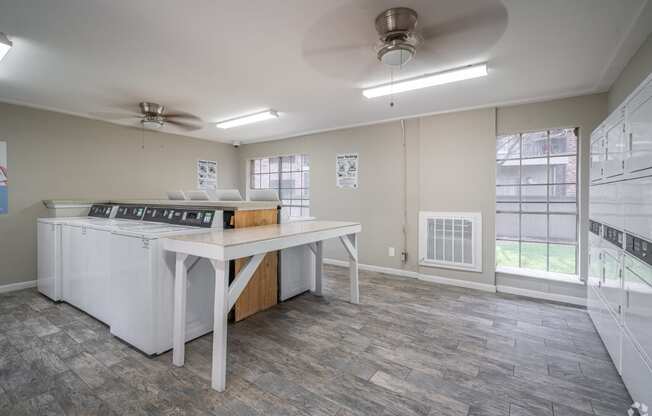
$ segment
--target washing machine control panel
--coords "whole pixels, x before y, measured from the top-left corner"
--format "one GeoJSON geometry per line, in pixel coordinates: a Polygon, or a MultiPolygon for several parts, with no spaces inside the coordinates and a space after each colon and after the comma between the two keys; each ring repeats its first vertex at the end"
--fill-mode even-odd
{"type": "Polygon", "coordinates": [[[192,226],[206,228],[213,228],[216,223],[216,218],[218,211],[206,209],[183,208],[167,207],[148,207],[145,211],[143,219],[145,221],[159,222],[187,226],[192,226]]]}
{"type": "Polygon", "coordinates": [[[89,217],[108,218],[112,218],[115,214],[115,206],[106,204],[93,204],[90,209],[88,215],[89,217]]]}
{"type": "Polygon", "coordinates": [[[603,238],[613,244],[619,247],[623,246],[624,233],[621,231],[611,227],[605,225],[604,229],[604,233],[603,238]]]}
{"type": "Polygon", "coordinates": [[[145,206],[129,205],[122,205],[117,208],[116,218],[125,219],[138,220],[142,220],[145,212],[145,206]]]}
{"type": "Polygon", "coordinates": [[[636,257],[647,264],[652,265],[652,242],[633,236],[628,234],[626,238],[626,251],[632,255],[636,257]]]}

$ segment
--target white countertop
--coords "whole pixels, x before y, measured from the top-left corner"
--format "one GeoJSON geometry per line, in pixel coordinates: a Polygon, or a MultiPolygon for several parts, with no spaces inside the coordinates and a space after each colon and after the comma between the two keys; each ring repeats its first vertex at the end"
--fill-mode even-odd
{"type": "Polygon", "coordinates": [[[287,223],[225,230],[193,235],[182,235],[169,237],[170,240],[226,247],[258,242],[280,238],[322,231],[325,231],[360,226],[359,223],[351,222],[329,221],[299,221],[287,223]]]}

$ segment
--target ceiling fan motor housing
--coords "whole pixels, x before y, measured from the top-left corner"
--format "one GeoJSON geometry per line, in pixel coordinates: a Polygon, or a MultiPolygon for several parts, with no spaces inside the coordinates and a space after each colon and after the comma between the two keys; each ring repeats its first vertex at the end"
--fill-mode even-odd
{"type": "Polygon", "coordinates": [[[398,7],[385,10],[376,17],[375,26],[380,38],[382,44],[377,53],[377,58],[384,64],[390,66],[400,66],[404,65],[412,59],[416,53],[416,28],[418,15],[414,10],[404,7],[398,7]]]}

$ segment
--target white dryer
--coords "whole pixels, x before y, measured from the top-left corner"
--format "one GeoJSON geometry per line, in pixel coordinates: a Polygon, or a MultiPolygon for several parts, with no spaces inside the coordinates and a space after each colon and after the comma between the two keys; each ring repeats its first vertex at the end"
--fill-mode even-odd
{"type": "MultiPolygon", "coordinates": [[[[113,231],[110,247],[111,290],[110,295],[112,306],[111,333],[149,355],[162,353],[172,348],[173,295],[175,260],[174,254],[163,250],[160,244],[160,238],[173,235],[206,232],[223,227],[223,212],[210,210],[148,207],[145,216],[146,221],[165,221],[169,223],[113,231]]],[[[213,312],[214,274],[211,264],[205,259],[191,261],[188,267],[188,284],[186,340],[190,340],[213,331],[213,312]]]]}

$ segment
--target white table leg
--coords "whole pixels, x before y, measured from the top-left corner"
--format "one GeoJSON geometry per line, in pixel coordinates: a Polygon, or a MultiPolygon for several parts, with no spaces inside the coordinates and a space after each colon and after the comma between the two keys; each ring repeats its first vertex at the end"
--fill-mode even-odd
{"type": "Polygon", "coordinates": [[[212,367],[211,384],[212,388],[220,392],[225,391],[226,374],[227,342],[228,299],[229,279],[229,261],[210,260],[215,270],[215,290],[214,321],[213,344],[212,367]]]}
{"type": "Polygon", "coordinates": [[[354,253],[349,253],[349,262],[350,284],[350,291],[351,303],[355,304],[359,304],[359,290],[358,267],[358,245],[357,234],[349,234],[349,239],[353,248],[354,253]]]}
{"type": "Polygon", "coordinates": [[[322,296],[322,287],[323,265],[323,241],[316,241],[314,246],[315,262],[314,285],[314,289],[313,293],[317,296],[322,296]]]}
{"type": "Polygon", "coordinates": [[[174,298],[173,321],[173,364],[176,366],[183,366],[185,358],[185,341],[186,325],[187,273],[185,261],[188,256],[182,253],[176,253],[175,277],[174,284],[174,298]]]}

